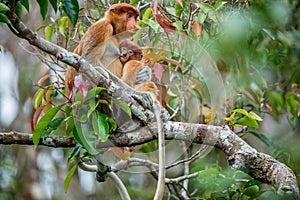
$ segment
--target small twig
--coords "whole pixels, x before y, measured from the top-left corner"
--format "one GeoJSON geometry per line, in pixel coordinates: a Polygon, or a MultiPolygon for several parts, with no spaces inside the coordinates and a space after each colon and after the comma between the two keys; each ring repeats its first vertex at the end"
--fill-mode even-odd
{"type": "Polygon", "coordinates": [[[79,161],[78,163],[78,167],[84,171],[91,172],[97,172],[98,170],[98,169],[97,165],[92,164],[94,165],[89,165],[83,162],[84,161],[79,161]]]}
{"type": "Polygon", "coordinates": [[[180,109],[178,105],[176,108],[176,110],[175,110],[168,104],[166,104],[167,107],[170,111],[171,109],[173,113],[169,118],[169,120],[173,119],[177,114],[180,109]]]}
{"type": "Polygon", "coordinates": [[[20,32],[17,32],[15,28],[12,26],[8,24],[7,25],[10,30],[11,31],[13,31],[11,32],[17,36],[17,37],[21,37],[22,36],[18,33],[20,32]]]}
{"type": "MultiPolygon", "coordinates": [[[[183,181],[183,189],[181,191],[182,195],[186,198],[188,198],[188,193],[187,195],[188,187],[188,183],[189,179],[187,179],[183,181]]],[[[183,141],[181,142],[183,151],[184,159],[188,159],[188,150],[186,144],[187,143],[183,141]]],[[[189,162],[184,162],[184,176],[190,175],[189,174],[189,168],[190,170],[189,162]]]]}
{"type": "Polygon", "coordinates": [[[166,167],[166,169],[168,169],[176,166],[185,162],[191,162],[198,158],[201,154],[203,150],[204,149],[201,149],[199,150],[194,154],[188,158],[181,160],[178,161],[166,167]]]}
{"type": "Polygon", "coordinates": [[[176,21],[176,20],[180,20],[180,18],[172,14],[166,10],[166,6],[158,4],[157,3],[157,7],[161,14],[166,18],[172,23],[176,21]]]}
{"type": "Polygon", "coordinates": [[[157,169],[158,168],[158,164],[150,161],[138,158],[131,158],[128,160],[122,160],[115,164],[111,166],[112,170],[115,172],[125,169],[132,166],[145,166],[149,168],[153,168],[157,169]]]}
{"type": "Polygon", "coordinates": [[[123,200],[129,200],[131,199],[125,186],[121,180],[114,172],[110,172],[109,174],[108,172],[108,175],[112,180],[115,184],[117,188],[122,199],[123,200]]]}
{"type": "MultiPolygon", "coordinates": [[[[116,186],[122,199],[123,200],[129,200],[131,199],[125,186],[119,177],[113,172],[108,172],[107,174],[112,180],[116,186]]],[[[78,164],[79,168],[85,171],[92,172],[97,172],[98,170],[98,169],[97,165],[89,165],[81,161],[78,161],[78,164]]]]}
{"type": "Polygon", "coordinates": [[[168,183],[174,183],[178,184],[180,182],[184,181],[184,180],[196,177],[202,172],[200,171],[198,172],[197,172],[187,175],[182,176],[175,178],[166,178],[165,182],[168,183]]]}
{"type": "Polygon", "coordinates": [[[192,7],[191,9],[192,5],[192,1],[189,5],[189,11],[190,11],[187,22],[185,22],[187,23],[183,25],[183,28],[186,29],[186,26],[187,28],[190,23],[190,21],[192,17],[192,11],[191,13],[192,7]]]}
{"type": "Polygon", "coordinates": [[[172,185],[177,196],[180,200],[185,200],[185,197],[182,196],[180,190],[179,186],[176,184],[174,184],[172,185]]]}

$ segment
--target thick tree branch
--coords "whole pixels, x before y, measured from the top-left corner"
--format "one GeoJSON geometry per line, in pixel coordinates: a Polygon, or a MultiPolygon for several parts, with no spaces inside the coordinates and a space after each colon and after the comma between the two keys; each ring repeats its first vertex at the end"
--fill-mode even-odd
{"type": "MultiPolygon", "coordinates": [[[[278,189],[279,193],[289,194],[295,198],[299,199],[299,191],[297,181],[295,175],[287,166],[268,155],[258,152],[235,134],[227,128],[214,126],[167,121],[164,126],[165,138],[169,140],[175,139],[210,145],[220,149],[227,155],[229,165],[235,169],[239,169],[249,174],[254,178],[266,183],[272,184],[278,189]]],[[[12,23],[12,27],[19,37],[26,39],[29,43],[57,58],[57,59],[74,67],[81,72],[85,74],[96,83],[102,85],[110,90],[113,95],[118,97],[128,104],[131,108],[134,114],[147,125],[136,131],[124,134],[124,133],[111,134],[109,142],[99,144],[99,147],[120,146],[133,146],[145,143],[153,140],[157,138],[157,129],[156,120],[152,112],[143,108],[128,94],[128,91],[134,92],[130,88],[108,72],[104,70],[100,73],[88,63],[77,55],[69,52],[64,49],[45,40],[26,27],[17,17],[14,13],[8,12],[6,14],[12,23]]],[[[32,144],[31,136],[25,136],[20,133],[12,132],[10,133],[4,133],[0,134],[0,143],[5,144],[32,144]]],[[[61,143],[61,147],[70,147],[75,144],[73,138],[65,138],[48,137],[39,143],[42,145],[56,147],[61,143]],[[47,139],[50,138],[51,143],[47,139]]]]}
{"type": "MultiPolygon", "coordinates": [[[[200,144],[206,144],[220,149],[227,155],[229,165],[236,170],[241,170],[248,174],[254,178],[263,182],[274,185],[280,193],[286,194],[290,194],[296,197],[300,196],[296,178],[292,171],[285,165],[266,154],[258,152],[226,127],[221,127],[199,124],[193,124],[178,122],[167,122],[164,130],[166,140],[181,140],[188,141],[200,144]]],[[[98,148],[104,148],[116,146],[134,146],[149,142],[156,139],[158,135],[153,135],[151,131],[148,128],[144,127],[139,130],[127,134],[121,133],[112,134],[107,142],[98,144],[98,148]]],[[[33,144],[30,134],[15,132],[8,133],[0,133],[0,144],[26,144],[27,141],[29,145],[33,144]],[[21,140],[25,137],[25,141],[21,140]]],[[[50,142],[45,141],[60,141],[62,145],[61,147],[71,147],[75,146],[73,138],[64,137],[58,138],[53,136],[40,141],[40,145],[55,147],[60,147],[50,142]],[[69,146],[65,144],[70,144],[69,146]]]]}
{"type": "MultiPolygon", "coordinates": [[[[9,132],[0,132],[0,144],[7,145],[15,144],[22,145],[34,145],[32,138],[32,134],[24,133],[13,131],[9,132]]],[[[56,136],[48,136],[48,137],[42,140],[41,138],[39,145],[44,146],[46,146],[56,148],[68,148],[75,147],[76,143],[75,139],[73,137],[69,137],[61,136],[60,137],[56,136]]]]}

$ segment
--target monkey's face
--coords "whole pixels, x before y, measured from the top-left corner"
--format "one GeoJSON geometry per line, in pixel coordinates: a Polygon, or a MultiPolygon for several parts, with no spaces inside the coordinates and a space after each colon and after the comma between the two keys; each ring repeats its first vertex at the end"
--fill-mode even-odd
{"type": "Polygon", "coordinates": [[[120,59],[123,64],[124,64],[129,61],[132,60],[136,60],[141,61],[143,57],[142,51],[139,47],[138,49],[136,48],[130,48],[130,46],[122,46],[121,44],[120,49],[120,59]]]}
{"type": "Polygon", "coordinates": [[[128,37],[132,37],[140,27],[137,23],[137,19],[139,15],[139,13],[138,9],[128,4],[124,3],[119,3],[121,4],[116,4],[112,5],[108,12],[108,14],[106,18],[108,18],[113,25],[114,29],[114,34],[118,34],[126,31],[126,34],[128,34],[128,37]]]}

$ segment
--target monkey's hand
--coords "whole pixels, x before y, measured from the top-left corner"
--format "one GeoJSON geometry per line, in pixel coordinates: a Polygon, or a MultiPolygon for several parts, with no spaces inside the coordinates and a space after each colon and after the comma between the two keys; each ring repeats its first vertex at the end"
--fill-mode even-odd
{"type": "Polygon", "coordinates": [[[144,82],[149,81],[151,80],[152,76],[152,71],[150,67],[148,66],[142,66],[138,73],[136,77],[136,80],[135,85],[137,85],[144,82]]]}

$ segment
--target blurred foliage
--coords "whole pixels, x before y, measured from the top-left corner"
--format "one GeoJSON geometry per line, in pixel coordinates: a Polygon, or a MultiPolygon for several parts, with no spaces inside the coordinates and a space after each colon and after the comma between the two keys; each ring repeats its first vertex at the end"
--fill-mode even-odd
{"type": "MultiPolygon", "coordinates": [[[[286,117],[291,127],[299,133],[300,96],[300,3],[296,0],[245,0],[225,1],[219,0],[205,1],[184,0],[160,1],[157,7],[151,9],[151,1],[143,0],[137,0],[130,2],[139,7],[141,12],[139,23],[141,29],[134,38],[141,46],[145,46],[145,56],[156,69],[155,74],[165,91],[164,99],[166,107],[175,120],[197,123],[207,123],[220,125],[226,123],[232,126],[248,126],[241,133],[250,133],[263,142],[274,151],[274,157],[281,159],[293,166],[293,161],[284,150],[274,148],[273,143],[262,133],[252,130],[260,127],[262,115],[270,115],[276,120],[286,117]],[[221,77],[226,90],[226,103],[214,105],[212,96],[220,91],[214,91],[210,88],[209,81],[219,82],[221,77]],[[214,70],[216,65],[218,71],[213,74],[206,74],[206,64],[214,70]]],[[[115,123],[95,109],[99,103],[99,99],[85,98],[82,92],[77,94],[77,99],[72,107],[64,105],[61,95],[65,92],[61,88],[62,81],[58,78],[49,85],[41,85],[33,100],[37,118],[33,118],[33,124],[40,129],[35,129],[34,136],[36,143],[42,137],[52,134],[73,134],[79,143],[91,154],[95,154],[95,135],[90,133],[96,131],[98,139],[103,141],[107,139],[109,132],[115,130],[115,123]],[[92,124],[93,130],[89,130],[85,124],[92,124]],[[42,110],[46,113],[38,122],[42,110]],[[77,123],[70,115],[76,116],[77,123]],[[55,117],[59,110],[63,110],[59,115],[55,117]],[[79,124],[80,129],[73,128],[79,124]]],[[[104,1],[85,1],[83,9],[79,8],[77,0],[47,0],[37,1],[40,7],[40,12],[43,19],[52,18],[36,29],[36,33],[43,34],[46,39],[72,51],[80,38],[91,24],[103,16],[104,10],[108,7],[108,3],[104,1]],[[49,14],[49,8],[60,14],[54,17],[49,14]]],[[[242,173],[224,169],[215,163],[204,164],[207,159],[197,163],[191,171],[201,171],[198,177],[190,181],[190,190],[197,190],[194,199],[233,199],[276,198],[273,190],[267,189],[259,182],[242,173]]],[[[16,1],[10,1],[0,0],[0,22],[10,23],[4,14],[11,9],[15,10],[18,16],[22,17],[21,5],[30,13],[28,0],[16,1]]],[[[156,148],[155,143],[141,147],[140,152],[146,152],[156,148]]],[[[124,111],[129,109],[125,106],[120,104],[124,111]]],[[[218,154],[210,157],[218,158],[218,154]]],[[[100,91],[94,92],[98,95],[100,91]]]]}
{"type": "Polygon", "coordinates": [[[7,157],[6,159],[1,159],[0,164],[0,177],[2,181],[1,180],[0,189],[0,199],[14,199],[19,187],[18,182],[15,177],[15,176],[17,169],[15,163],[15,159],[14,155],[11,155],[11,153],[7,153],[8,148],[5,147],[0,149],[0,155],[2,158],[7,157]]]}

